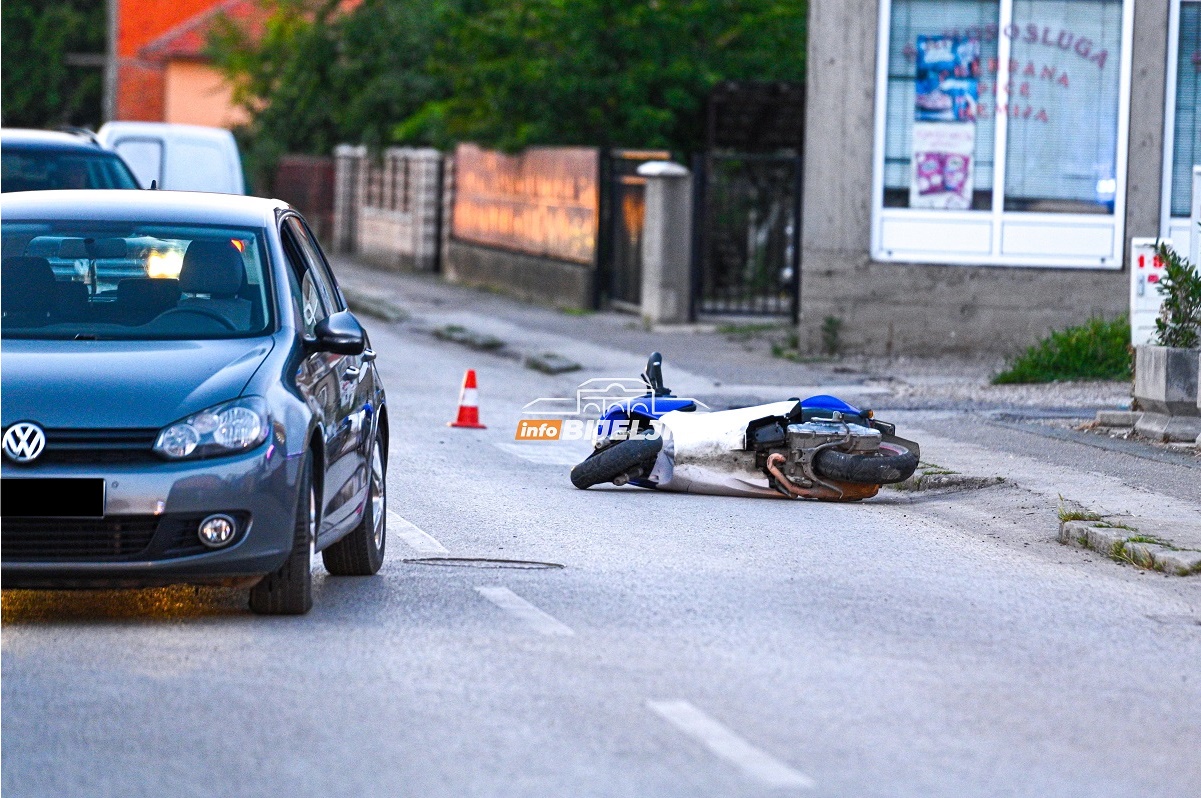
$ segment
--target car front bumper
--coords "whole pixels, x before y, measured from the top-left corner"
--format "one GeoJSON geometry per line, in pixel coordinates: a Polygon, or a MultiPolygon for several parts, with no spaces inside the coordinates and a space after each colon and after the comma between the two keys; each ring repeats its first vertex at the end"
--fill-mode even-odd
{"type": "Polygon", "coordinates": [[[4,519],[0,537],[5,545],[0,577],[5,588],[33,588],[153,586],[181,583],[245,583],[279,568],[292,548],[302,457],[286,457],[284,448],[269,442],[244,455],[202,461],[96,465],[50,465],[28,468],[5,466],[0,474],[5,478],[99,477],[106,480],[106,502],[104,519],[4,519]],[[238,520],[239,533],[232,543],[221,549],[209,549],[200,544],[195,532],[200,520],[214,513],[226,513],[238,520]],[[58,542],[70,538],[90,540],[83,554],[58,542]],[[149,541],[145,547],[130,529],[149,541]]]}

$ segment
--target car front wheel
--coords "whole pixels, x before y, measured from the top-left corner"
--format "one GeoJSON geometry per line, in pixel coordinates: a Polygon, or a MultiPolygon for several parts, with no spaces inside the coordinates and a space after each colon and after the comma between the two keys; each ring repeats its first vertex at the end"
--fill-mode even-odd
{"type": "Polygon", "coordinates": [[[361,521],[350,533],[322,551],[324,566],[332,576],[370,576],[379,571],[383,561],[386,543],[386,455],[385,444],[382,434],[377,432],[372,447],[369,461],[368,492],[361,521]]]}
{"type": "Polygon", "coordinates": [[[288,558],[277,572],[269,574],[250,590],[249,606],[254,613],[269,615],[298,615],[307,613],[312,608],[312,586],[311,553],[319,518],[319,503],[312,473],[312,455],[306,454],[302,470],[293,534],[293,546],[288,558]]]}

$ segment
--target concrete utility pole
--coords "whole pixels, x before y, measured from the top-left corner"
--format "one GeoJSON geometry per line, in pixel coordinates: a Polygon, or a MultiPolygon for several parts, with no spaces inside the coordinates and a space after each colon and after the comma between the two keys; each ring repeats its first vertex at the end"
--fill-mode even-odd
{"type": "Polygon", "coordinates": [[[107,39],[103,83],[102,116],[105,122],[113,120],[116,115],[116,98],[118,67],[119,9],[119,0],[105,0],[106,4],[107,39]]]}

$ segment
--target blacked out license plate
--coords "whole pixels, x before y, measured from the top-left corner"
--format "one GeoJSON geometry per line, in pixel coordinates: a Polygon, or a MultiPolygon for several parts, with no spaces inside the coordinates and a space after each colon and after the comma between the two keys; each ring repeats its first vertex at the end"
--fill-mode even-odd
{"type": "Polygon", "coordinates": [[[5,478],[0,481],[0,513],[3,517],[98,518],[105,516],[105,480],[101,478],[5,478]]]}

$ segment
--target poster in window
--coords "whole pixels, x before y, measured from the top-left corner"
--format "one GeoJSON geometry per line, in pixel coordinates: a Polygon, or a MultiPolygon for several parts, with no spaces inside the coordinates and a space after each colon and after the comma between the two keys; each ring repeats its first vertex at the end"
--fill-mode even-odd
{"type": "Polygon", "coordinates": [[[980,42],[976,39],[947,36],[923,36],[917,36],[916,57],[916,76],[915,119],[919,122],[972,122],[977,118],[979,93],[980,61],[980,42]]]}
{"type": "Polygon", "coordinates": [[[975,141],[976,126],[972,123],[916,122],[913,128],[913,173],[910,185],[910,207],[955,210],[968,210],[972,203],[975,141]]]}

